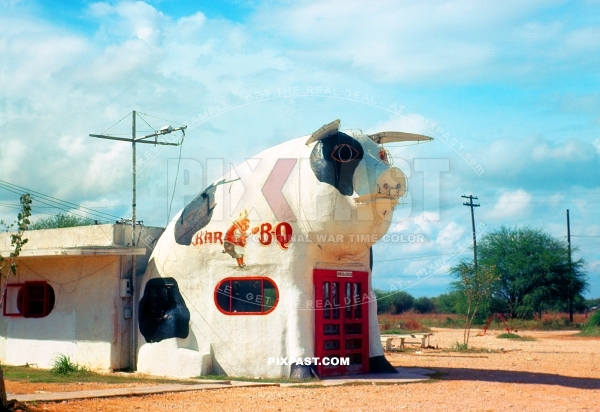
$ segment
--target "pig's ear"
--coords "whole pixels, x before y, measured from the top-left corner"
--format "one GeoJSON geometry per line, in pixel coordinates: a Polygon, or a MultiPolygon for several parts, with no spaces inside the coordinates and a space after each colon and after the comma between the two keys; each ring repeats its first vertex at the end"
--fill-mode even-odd
{"type": "Polygon", "coordinates": [[[340,120],[338,119],[325,125],[313,133],[310,137],[304,144],[309,145],[314,142],[328,137],[338,132],[340,124],[340,120]]]}
{"type": "Polygon", "coordinates": [[[401,132],[387,131],[389,132],[381,132],[367,136],[377,144],[381,144],[393,142],[422,141],[430,141],[434,139],[424,135],[416,134],[401,132]]]}
{"type": "Polygon", "coordinates": [[[216,185],[211,185],[206,189],[184,208],[175,225],[174,233],[176,242],[182,245],[190,245],[194,234],[203,228],[210,222],[215,205],[215,197],[216,185]]]}

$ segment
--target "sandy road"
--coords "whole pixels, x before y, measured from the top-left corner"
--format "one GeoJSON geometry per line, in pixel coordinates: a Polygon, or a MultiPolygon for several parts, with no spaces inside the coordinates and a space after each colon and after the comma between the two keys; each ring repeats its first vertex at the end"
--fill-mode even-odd
{"type": "MultiPolygon", "coordinates": [[[[462,330],[435,329],[431,342],[438,350],[418,350],[414,348],[404,352],[390,352],[385,355],[396,366],[430,368],[440,372],[440,378],[428,382],[397,385],[370,385],[313,388],[297,387],[243,388],[143,396],[139,397],[99,399],[35,405],[42,410],[57,411],[133,411],[145,410],[156,411],[168,410],[207,411],[318,411],[322,412],[347,411],[531,411],[600,411],[600,338],[581,338],[572,336],[574,332],[523,332],[518,334],[536,339],[531,341],[516,341],[496,338],[499,332],[491,331],[485,336],[472,336],[471,345],[482,350],[470,353],[444,351],[462,338],[462,330]]],[[[7,381],[7,390],[14,393],[32,393],[36,391],[63,391],[104,388],[111,385],[69,384],[23,384],[7,381]]]]}

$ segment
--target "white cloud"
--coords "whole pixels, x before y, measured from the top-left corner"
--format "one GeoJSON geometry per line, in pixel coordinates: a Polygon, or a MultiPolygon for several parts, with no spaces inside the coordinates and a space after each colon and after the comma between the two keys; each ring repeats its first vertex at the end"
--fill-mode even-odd
{"type": "Polygon", "coordinates": [[[36,94],[40,92],[39,88],[55,73],[85,55],[89,48],[85,41],[78,37],[51,26],[45,22],[34,19],[27,19],[19,17],[0,19],[0,53],[2,57],[2,75],[11,81],[3,81],[3,94],[21,93],[28,91],[36,94]]]}
{"type": "Polygon", "coordinates": [[[531,202],[532,198],[531,195],[523,190],[520,189],[515,191],[502,193],[499,197],[491,212],[485,213],[486,219],[497,220],[501,220],[507,218],[513,218],[517,216],[522,217],[527,217],[531,212],[531,202]]]}
{"type": "Polygon", "coordinates": [[[436,240],[435,240],[442,250],[453,250],[460,241],[464,240],[465,228],[464,226],[460,226],[455,222],[450,222],[440,231],[436,240]]]}
{"type": "Polygon", "coordinates": [[[0,148],[0,163],[2,166],[2,180],[9,180],[15,178],[20,174],[24,174],[28,172],[33,165],[26,161],[27,145],[20,141],[12,139],[5,141],[0,148]]]}
{"type": "Polygon", "coordinates": [[[126,174],[131,171],[130,159],[129,155],[131,149],[125,144],[113,144],[107,152],[102,152],[92,155],[89,164],[85,173],[84,188],[89,189],[93,188],[104,193],[112,191],[113,187],[119,185],[121,181],[127,179],[126,174]]]}
{"type": "Polygon", "coordinates": [[[564,42],[569,51],[574,52],[574,51],[581,52],[592,52],[600,50],[600,28],[592,27],[584,27],[586,28],[577,29],[568,34],[565,39],[564,42]]]}
{"type": "Polygon", "coordinates": [[[539,144],[533,148],[532,155],[533,160],[539,161],[565,160],[574,162],[583,161],[587,161],[596,157],[594,153],[590,151],[590,144],[580,141],[572,139],[567,142],[566,144],[554,147],[549,147],[549,145],[545,143],[539,144]]]}
{"type": "Polygon", "coordinates": [[[143,73],[160,61],[160,52],[141,40],[128,40],[119,45],[110,46],[105,49],[103,54],[96,59],[88,70],[79,74],[82,76],[88,76],[97,81],[104,82],[124,81],[128,78],[134,77],[143,73]]]}
{"type": "Polygon", "coordinates": [[[428,120],[424,116],[416,113],[409,113],[398,116],[394,116],[382,122],[377,123],[372,129],[367,131],[367,133],[372,133],[384,131],[399,131],[411,133],[430,135],[427,128],[428,120]]]}
{"type": "Polygon", "coordinates": [[[600,138],[598,138],[594,140],[593,144],[596,149],[597,153],[600,154],[600,138]]]}
{"type": "Polygon", "coordinates": [[[442,79],[462,82],[489,75],[508,77],[536,74],[550,64],[565,61],[566,55],[563,50],[569,42],[581,43],[576,39],[585,39],[586,33],[569,32],[559,21],[538,22],[535,13],[553,5],[540,1],[519,2],[514,1],[495,4],[483,3],[472,0],[450,0],[442,2],[421,2],[417,5],[391,1],[381,1],[371,5],[366,12],[361,1],[317,1],[303,1],[282,7],[264,6],[255,18],[256,25],[268,32],[292,41],[294,47],[288,53],[323,64],[343,64],[377,77],[383,81],[422,81],[437,82],[442,79]],[[548,53],[540,53],[540,43],[546,44],[548,53]]]}
{"type": "Polygon", "coordinates": [[[165,16],[150,5],[141,1],[122,1],[113,6],[105,2],[93,3],[88,6],[88,14],[102,22],[100,31],[101,35],[116,36],[128,38],[135,38],[145,42],[151,45],[157,45],[161,39],[162,30],[165,20],[165,16]]]}

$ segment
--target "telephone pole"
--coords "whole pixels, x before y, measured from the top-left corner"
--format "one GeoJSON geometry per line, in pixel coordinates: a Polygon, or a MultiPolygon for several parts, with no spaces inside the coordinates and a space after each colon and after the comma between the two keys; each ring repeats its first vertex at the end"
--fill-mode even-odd
{"type": "MultiPolygon", "coordinates": [[[[159,145],[180,146],[184,139],[177,143],[158,141],[158,136],[169,134],[176,131],[181,131],[185,137],[186,125],[175,128],[168,126],[163,127],[159,130],[147,135],[137,138],[136,133],[136,119],[138,115],[135,109],[132,114],[131,138],[125,138],[107,135],[88,134],[91,137],[128,142],[132,143],[132,223],[131,244],[132,248],[136,246],[136,225],[137,221],[136,208],[136,143],[159,145]],[[154,140],[144,140],[154,137],[154,140]]],[[[137,297],[136,277],[137,267],[136,256],[132,254],[132,270],[130,280],[132,306],[131,311],[131,350],[130,355],[131,369],[136,371],[137,339],[137,309],[136,311],[137,297]]]]}
{"type": "MultiPolygon", "coordinates": [[[[573,277],[572,268],[571,245],[570,221],[569,209],[566,210],[567,234],[568,259],[570,282],[571,282],[573,277]]],[[[572,289],[569,285],[568,307],[569,313],[569,318],[572,323],[573,321],[573,302],[572,289]]]]}
{"type": "Polygon", "coordinates": [[[474,257],[474,268],[476,271],[478,266],[477,263],[476,240],[476,235],[474,219],[474,207],[478,207],[481,205],[477,204],[474,204],[473,201],[478,199],[477,197],[471,195],[467,196],[468,195],[463,195],[460,197],[464,198],[469,199],[469,202],[464,202],[463,205],[468,206],[469,206],[471,210],[472,230],[473,243],[474,257]]]}

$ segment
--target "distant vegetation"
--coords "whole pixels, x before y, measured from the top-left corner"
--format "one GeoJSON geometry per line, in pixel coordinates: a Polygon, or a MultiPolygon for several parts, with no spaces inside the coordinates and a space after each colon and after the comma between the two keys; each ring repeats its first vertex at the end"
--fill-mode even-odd
{"type": "MultiPolygon", "coordinates": [[[[400,292],[387,292],[375,289],[375,293],[378,298],[378,314],[379,322],[382,332],[389,333],[423,332],[432,327],[461,328],[465,326],[466,303],[464,298],[459,292],[454,291],[434,297],[422,297],[416,298],[404,291],[400,292]]],[[[598,299],[582,300],[577,301],[575,318],[573,322],[569,321],[566,305],[557,304],[548,306],[541,316],[537,313],[532,319],[506,318],[511,330],[547,330],[584,329],[587,324],[590,335],[595,330],[600,336],[600,311],[596,311],[586,317],[585,310],[598,305],[598,299]]],[[[483,327],[487,321],[490,313],[488,307],[477,315],[473,323],[477,327],[483,327]]],[[[491,329],[503,329],[503,324],[495,318],[490,325],[491,329]]]]}
{"type": "Polygon", "coordinates": [[[589,318],[585,325],[583,326],[581,331],[581,335],[590,336],[600,336],[600,311],[596,310],[589,318]]]}
{"type": "Polygon", "coordinates": [[[378,301],[378,314],[400,315],[405,314],[441,314],[458,315],[443,319],[447,326],[457,327],[456,321],[465,326],[465,319],[470,319],[466,326],[468,331],[470,321],[475,325],[483,325],[491,314],[501,313],[512,324],[517,324],[526,329],[531,328],[530,322],[544,329],[561,329],[583,325],[584,321],[577,322],[574,315],[586,313],[600,305],[600,299],[586,300],[582,296],[589,286],[583,260],[571,258],[566,243],[553,237],[539,229],[503,227],[487,234],[479,240],[477,249],[478,263],[477,267],[467,260],[459,262],[450,269],[450,274],[456,281],[452,283],[449,292],[435,297],[423,297],[415,298],[405,291],[375,291],[378,301]],[[566,319],[561,316],[544,316],[549,313],[565,313],[570,314],[566,319]]]}
{"type": "Polygon", "coordinates": [[[27,230],[37,230],[57,228],[62,228],[80,226],[84,226],[93,225],[97,223],[93,219],[66,214],[58,214],[53,216],[42,218],[33,223],[28,226],[27,230]]]}
{"type": "MultiPolygon", "coordinates": [[[[383,334],[426,332],[434,328],[444,328],[463,329],[465,325],[465,316],[457,314],[438,314],[434,313],[424,314],[418,314],[412,311],[396,315],[388,314],[378,314],[378,321],[380,330],[383,334]]],[[[576,314],[572,323],[567,313],[544,313],[541,318],[525,320],[521,319],[507,319],[506,322],[512,333],[522,333],[527,331],[542,330],[550,331],[563,330],[582,330],[581,334],[589,336],[600,336],[600,326],[596,327],[588,326],[588,318],[583,314],[576,314]]],[[[499,319],[493,319],[489,326],[489,330],[502,331],[506,332],[504,325],[499,319]]],[[[488,319],[484,319],[480,322],[474,323],[473,327],[482,329],[488,319]]]]}

